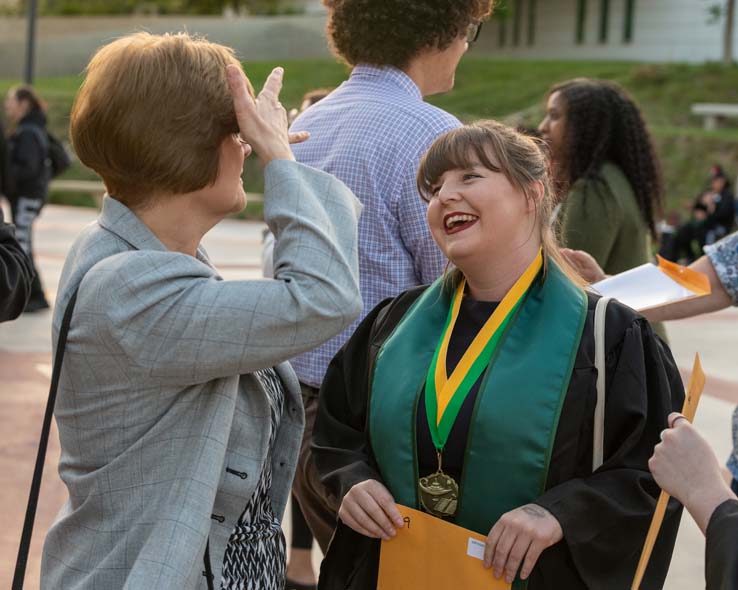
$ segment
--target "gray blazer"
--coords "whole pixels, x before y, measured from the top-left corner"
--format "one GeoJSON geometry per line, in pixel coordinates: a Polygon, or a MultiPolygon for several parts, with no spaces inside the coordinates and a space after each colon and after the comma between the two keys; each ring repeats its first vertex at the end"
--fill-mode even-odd
{"type": "Polygon", "coordinates": [[[330,175],[293,162],[274,161],[265,170],[265,219],[277,238],[274,254],[276,280],[223,281],[201,249],[196,258],[167,250],[139,219],[120,202],[107,197],[97,222],[86,228],[72,247],[63,270],[52,326],[55,346],[62,315],[74,289],[81,283],[67,343],[55,413],[61,444],[60,474],[70,495],[45,539],[40,587],[51,590],[166,590],[206,588],[202,559],[208,537],[217,589],[226,542],[257,484],[266,459],[271,426],[268,400],[253,371],[274,365],[286,388],[285,406],[272,454],[273,479],[270,496],[275,514],[281,519],[290,490],[304,423],[298,380],[285,360],[314,347],[343,330],[360,312],[357,242],[358,201],[342,183],[330,175]]]}

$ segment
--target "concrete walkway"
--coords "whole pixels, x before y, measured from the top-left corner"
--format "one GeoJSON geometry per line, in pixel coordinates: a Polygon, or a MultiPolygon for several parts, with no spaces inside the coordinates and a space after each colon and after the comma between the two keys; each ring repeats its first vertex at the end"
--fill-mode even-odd
{"type": "MultiPolygon", "coordinates": [[[[48,387],[51,366],[50,351],[50,311],[25,316],[14,322],[0,325],[0,415],[0,430],[3,434],[0,462],[0,588],[9,587],[12,574],[48,387]]],[[[733,406],[738,403],[738,371],[735,352],[738,341],[738,308],[713,315],[671,323],[668,327],[675,358],[687,376],[695,352],[700,351],[708,383],[696,420],[697,426],[713,445],[722,461],[730,451],[730,418],[733,406]]],[[[81,228],[94,220],[97,212],[87,209],[50,206],[44,210],[36,231],[37,256],[48,297],[53,301],[58,280],[67,250],[81,228]]],[[[209,233],[204,242],[214,262],[226,279],[258,278],[260,274],[260,258],[261,223],[226,220],[209,233]]],[[[56,471],[59,455],[58,439],[53,431],[49,450],[26,585],[29,590],[37,589],[41,546],[46,531],[65,498],[65,491],[56,471]]],[[[671,590],[696,590],[704,587],[704,540],[691,518],[684,516],[670,573],[665,587],[671,590]]],[[[316,549],[315,562],[321,559],[316,549]]]]}

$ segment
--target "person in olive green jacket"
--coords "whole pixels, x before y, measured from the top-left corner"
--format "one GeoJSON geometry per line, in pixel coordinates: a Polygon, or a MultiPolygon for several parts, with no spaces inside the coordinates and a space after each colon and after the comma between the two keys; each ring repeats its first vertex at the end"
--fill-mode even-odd
{"type": "Polygon", "coordinates": [[[657,239],[656,219],[661,215],[664,189],[660,165],[648,130],[638,107],[622,88],[611,82],[579,78],[556,85],[549,91],[545,118],[539,126],[539,131],[550,147],[554,175],[562,196],[556,221],[560,226],[560,239],[563,246],[588,252],[608,274],[616,274],[651,260],[651,240],[657,239]]]}

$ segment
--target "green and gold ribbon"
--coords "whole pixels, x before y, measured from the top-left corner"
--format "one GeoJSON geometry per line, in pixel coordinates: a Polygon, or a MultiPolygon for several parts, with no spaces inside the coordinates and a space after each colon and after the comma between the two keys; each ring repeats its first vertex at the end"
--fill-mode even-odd
{"type": "Polygon", "coordinates": [[[439,451],[443,449],[462,405],[474,384],[487,367],[504,333],[506,327],[542,267],[542,254],[540,250],[537,256],[508,292],[474,339],[449,377],[447,373],[447,353],[450,340],[459,312],[465,288],[465,280],[462,280],[453,297],[443,332],[426,377],[425,403],[429,428],[434,444],[439,451]]]}

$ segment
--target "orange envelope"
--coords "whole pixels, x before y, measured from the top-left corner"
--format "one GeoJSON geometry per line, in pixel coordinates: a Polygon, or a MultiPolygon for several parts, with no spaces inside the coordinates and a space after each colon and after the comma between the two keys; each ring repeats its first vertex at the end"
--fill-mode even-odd
{"type": "Polygon", "coordinates": [[[388,541],[382,541],[377,590],[407,590],[413,588],[421,588],[425,590],[446,590],[450,588],[462,588],[466,590],[508,590],[512,587],[502,579],[496,579],[491,570],[483,568],[483,554],[486,537],[419,511],[404,506],[397,505],[405,521],[404,527],[398,530],[396,537],[388,541]]]}

